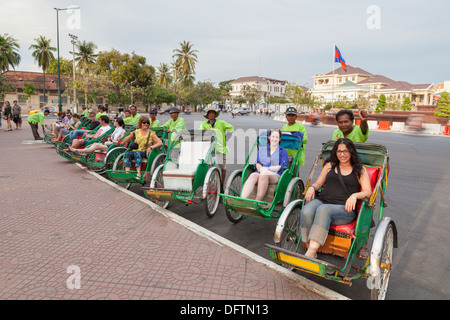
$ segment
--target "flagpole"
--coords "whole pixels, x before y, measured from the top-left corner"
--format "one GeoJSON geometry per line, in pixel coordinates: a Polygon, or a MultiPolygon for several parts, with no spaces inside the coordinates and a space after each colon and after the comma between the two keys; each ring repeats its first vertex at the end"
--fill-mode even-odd
{"type": "Polygon", "coordinates": [[[334,92],[335,80],[335,76],[334,72],[335,68],[335,49],[336,45],[334,43],[333,48],[333,57],[332,61],[333,61],[332,69],[333,75],[332,92],[332,107],[331,107],[333,110],[334,102],[334,92]]]}

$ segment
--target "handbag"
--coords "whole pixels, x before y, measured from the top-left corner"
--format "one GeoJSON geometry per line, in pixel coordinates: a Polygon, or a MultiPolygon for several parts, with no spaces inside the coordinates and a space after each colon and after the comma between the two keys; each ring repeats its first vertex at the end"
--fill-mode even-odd
{"type": "MultiPolygon", "coordinates": [[[[130,149],[135,150],[137,150],[139,147],[138,143],[134,142],[130,144],[130,149]]],[[[147,138],[145,149],[146,150],[148,146],[151,131],[150,131],[147,138]]],[[[133,141],[135,138],[135,134],[133,131],[133,141]]]]}

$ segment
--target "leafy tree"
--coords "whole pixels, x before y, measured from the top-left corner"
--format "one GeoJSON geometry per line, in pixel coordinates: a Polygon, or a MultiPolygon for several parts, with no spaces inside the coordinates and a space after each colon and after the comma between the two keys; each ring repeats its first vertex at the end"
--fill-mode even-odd
{"type": "Polygon", "coordinates": [[[193,86],[188,96],[187,100],[188,104],[192,105],[196,105],[203,104],[201,105],[209,104],[215,101],[219,101],[221,98],[221,90],[217,88],[210,82],[200,82],[193,86]]]}
{"type": "Polygon", "coordinates": [[[149,88],[149,89],[146,95],[147,101],[149,104],[158,106],[158,108],[160,107],[162,103],[165,103],[169,104],[175,102],[176,97],[174,93],[170,93],[166,88],[162,88],[162,87],[158,85],[154,85],[149,88]]]}
{"type": "Polygon", "coordinates": [[[445,91],[441,93],[441,96],[439,100],[438,101],[438,106],[435,113],[435,116],[440,117],[449,118],[450,116],[450,100],[449,93],[446,91],[445,91]]]}
{"type": "Polygon", "coordinates": [[[157,77],[156,84],[167,89],[169,84],[172,83],[172,79],[173,79],[170,73],[171,73],[169,65],[164,63],[161,63],[159,67],[157,69],[157,77]]]}
{"type": "Polygon", "coordinates": [[[2,36],[0,34],[0,71],[8,71],[10,67],[14,68],[19,65],[20,61],[21,61],[21,57],[17,51],[20,47],[16,39],[13,38],[7,33],[2,36]]]}
{"type": "Polygon", "coordinates": [[[97,46],[92,42],[88,42],[84,40],[85,41],[77,42],[76,46],[77,52],[75,52],[75,60],[77,63],[77,67],[81,70],[85,71],[85,73],[88,73],[90,67],[95,63],[98,56],[99,55],[94,53],[97,48],[97,46]]]}
{"type": "MultiPolygon", "coordinates": [[[[73,62],[70,60],[60,57],[60,74],[68,75],[72,75],[73,73],[73,62]]],[[[47,73],[53,74],[57,74],[58,70],[58,61],[59,60],[55,59],[50,62],[50,63],[47,69],[47,73]]]]}
{"type": "Polygon", "coordinates": [[[174,54],[173,57],[176,61],[175,66],[177,75],[180,79],[183,86],[186,86],[192,84],[194,79],[193,75],[195,74],[195,64],[199,61],[197,56],[198,50],[193,50],[193,45],[189,42],[183,41],[180,45],[180,49],[173,49],[174,54]]]}
{"type": "Polygon", "coordinates": [[[383,94],[381,94],[378,100],[377,107],[376,105],[376,110],[377,112],[384,111],[386,108],[386,96],[383,94]]]}
{"type": "Polygon", "coordinates": [[[404,111],[408,111],[412,110],[412,108],[411,101],[409,97],[405,97],[402,104],[402,110],[404,111]]]}
{"type": "Polygon", "coordinates": [[[56,50],[56,48],[50,45],[51,41],[50,39],[47,39],[43,36],[39,36],[39,38],[35,38],[36,44],[32,44],[29,48],[29,50],[33,50],[32,55],[39,67],[41,67],[43,71],[44,89],[44,101],[45,99],[45,90],[46,86],[45,73],[50,64],[55,58],[53,54],[56,50]]]}
{"type": "Polygon", "coordinates": [[[33,95],[36,89],[35,85],[30,83],[25,82],[22,90],[25,94],[24,98],[27,100],[33,95]]]}
{"type": "Polygon", "coordinates": [[[252,86],[245,84],[242,89],[242,94],[245,99],[251,104],[255,104],[261,97],[262,93],[262,91],[258,85],[252,85],[252,86]]]}
{"type": "Polygon", "coordinates": [[[1,74],[0,75],[0,98],[4,98],[6,93],[9,92],[13,92],[14,90],[13,86],[11,84],[7,83],[5,83],[1,74]]]}

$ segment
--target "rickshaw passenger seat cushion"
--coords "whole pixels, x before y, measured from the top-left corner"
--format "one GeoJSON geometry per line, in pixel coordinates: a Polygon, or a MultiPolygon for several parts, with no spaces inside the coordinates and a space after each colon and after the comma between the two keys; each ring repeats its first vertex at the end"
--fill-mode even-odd
{"type": "Polygon", "coordinates": [[[105,158],[106,154],[105,153],[101,153],[97,152],[95,154],[95,162],[99,162],[103,160],[105,158]]]}

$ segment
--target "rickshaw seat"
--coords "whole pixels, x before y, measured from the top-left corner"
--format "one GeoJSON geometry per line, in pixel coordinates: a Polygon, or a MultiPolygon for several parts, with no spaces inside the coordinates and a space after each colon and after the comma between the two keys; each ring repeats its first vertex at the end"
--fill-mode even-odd
{"type": "Polygon", "coordinates": [[[187,191],[192,191],[193,180],[198,166],[202,160],[205,160],[211,145],[211,141],[183,141],[180,148],[180,152],[178,160],[178,167],[171,165],[166,165],[166,169],[163,173],[164,188],[187,191]]]}

